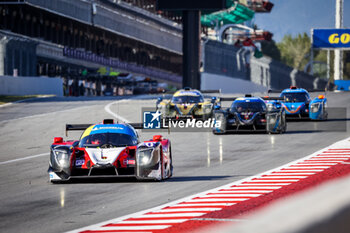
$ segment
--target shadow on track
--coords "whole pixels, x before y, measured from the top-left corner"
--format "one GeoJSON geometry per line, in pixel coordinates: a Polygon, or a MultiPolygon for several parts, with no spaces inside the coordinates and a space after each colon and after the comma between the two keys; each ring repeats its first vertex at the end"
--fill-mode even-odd
{"type": "Polygon", "coordinates": [[[240,175],[238,176],[176,176],[169,178],[171,179],[166,180],[166,182],[180,182],[197,181],[209,181],[223,179],[237,177],[245,177],[247,176],[240,175]]]}
{"type": "MultiPolygon", "coordinates": [[[[53,183],[55,184],[65,184],[63,185],[70,184],[94,184],[117,183],[134,183],[141,182],[134,178],[130,177],[124,178],[115,177],[107,178],[96,178],[89,177],[85,178],[71,178],[71,179],[67,181],[61,181],[53,183]]],[[[154,182],[156,181],[152,181],[150,182],[154,182]]]]}
{"type": "Polygon", "coordinates": [[[326,121],[334,122],[343,121],[350,121],[350,118],[341,118],[339,119],[327,119],[326,121]]]}
{"type": "Polygon", "coordinates": [[[95,184],[116,183],[148,183],[169,182],[178,182],[199,181],[209,181],[223,179],[237,177],[241,177],[252,176],[250,175],[240,175],[238,176],[175,176],[168,179],[162,181],[148,180],[138,180],[135,178],[118,178],[120,177],[114,178],[116,177],[110,178],[73,178],[67,181],[63,181],[55,183],[55,185],[60,184],[65,184],[63,185],[72,184],[95,184]]]}
{"type": "Polygon", "coordinates": [[[328,130],[292,130],[290,131],[286,130],[288,131],[284,133],[287,134],[303,134],[314,133],[329,132],[328,130]]]}

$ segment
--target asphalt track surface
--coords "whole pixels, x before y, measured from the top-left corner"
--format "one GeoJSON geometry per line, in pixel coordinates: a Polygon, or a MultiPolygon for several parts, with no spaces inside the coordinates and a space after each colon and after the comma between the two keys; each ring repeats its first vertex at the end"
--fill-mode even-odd
{"type": "MultiPolygon", "coordinates": [[[[48,98],[14,104],[0,109],[0,128],[1,132],[0,143],[0,196],[1,200],[0,217],[0,230],[6,232],[62,232],[72,230],[164,204],[175,200],[223,185],[269,170],[308,155],[335,142],[350,136],[350,93],[328,93],[328,104],[337,114],[330,113],[330,120],[326,122],[288,122],[287,134],[281,135],[247,134],[214,135],[210,132],[194,133],[162,133],[172,141],[174,177],[164,182],[137,182],[132,179],[79,180],[71,183],[55,185],[49,183],[47,171],[49,146],[54,136],[64,136],[64,127],[66,123],[94,123],[106,118],[111,118],[111,114],[106,111],[106,105],[114,113],[132,122],[141,122],[141,107],[153,107],[156,101],[150,97],[146,99],[119,100],[114,98],[48,98]]],[[[152,138],[153,133],[141,132],[141,140],[152,138]]],[[[68,139],[79,138],[80,132],[69,133],[68,139]]]]}

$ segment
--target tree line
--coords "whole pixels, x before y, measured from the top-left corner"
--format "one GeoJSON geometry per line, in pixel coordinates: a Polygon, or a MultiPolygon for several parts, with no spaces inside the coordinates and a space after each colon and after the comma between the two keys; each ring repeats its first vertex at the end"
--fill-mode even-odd
{"type": "MultiPolygon", "coordinates": [[[[289,34],[285,35],[281,41],[282,42],[277,43],[273,40],[269,42],[265,41],[261,43],[262,47],[262,51],[264,55],[268,56],[275,60],[279,61],[287,65],[302,71],[310,72],[310,68],[308,65],[310,61],[311,49],[311,42],[310,38],[307,33],[297,34],[295,37],[289,34]]],[[[326,79],[327,77],[327,51],[314,49],[314,64],[313,71],[315,76],[326,79]]],[[[343,61],[344,61],[343,74],[344,79],[350,79],[350,52],[344,50],[343,61]]],[[[330,56],[330,79],[333,80],[334,57],[334,53],[331,49],[330,56]]]]}

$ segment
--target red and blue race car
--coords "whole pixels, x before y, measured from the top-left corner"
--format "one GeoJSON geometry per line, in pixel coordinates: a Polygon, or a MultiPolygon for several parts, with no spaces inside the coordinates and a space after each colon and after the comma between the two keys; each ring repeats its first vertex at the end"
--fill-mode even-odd
{"type": "Polygon", "coordinates": [[[324,95],[320,95],[312,100],[307,90],[293,86],[284,90],[280,93],[280,97],[284,98],[282,104],[286,112],[286,116],[289,118],[293,118],[317,120],[323,120],[327,119],[328,115],[326,107],[327,100],[324,95]]]}
{"type": "Polygon", "coordinates": [[[107,119],[101,124],[66,124],[66,130],[85,130],[79,140],[68,141],[64,141],[62,137],[55,137],[50,149],[49,169],[48,169],[50,181],[54,183],[70,180],[71,178],[94,177],[135,177],[140,180],[146,179],[157,180],[163,180],[171,177],[173,172],[171,148],[171,144],[169,140],[164,138],[160,135],[156,135],[148,141],[140,142],[138,134],[135,129],[141,128],[140,124],[114,123],[113,120],[107,119]]]}

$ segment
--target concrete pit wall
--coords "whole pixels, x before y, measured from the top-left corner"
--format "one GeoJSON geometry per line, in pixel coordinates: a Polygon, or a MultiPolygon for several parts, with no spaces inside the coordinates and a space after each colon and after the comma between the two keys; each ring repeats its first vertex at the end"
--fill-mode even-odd
{"type": "Polygon", "coordinates": [[[0,95],[50,95],[63,96],[63,83],[61,78],[34,77],[22,77],[4,76],[0,76],[0,95]]]}
{"type": "Polygon", "coordinates": [[[268,88],[262,85],[255,84],[250,81],[244,80],[238,78],[234,78],[226,76],[214,74],[206,73],[202,73],[201,76],[201,90],[207,90],[220,89],[222,93],[237,93],[248,94],[260,92],[261,93],[266,93],[268,90],[268,88]]]}

